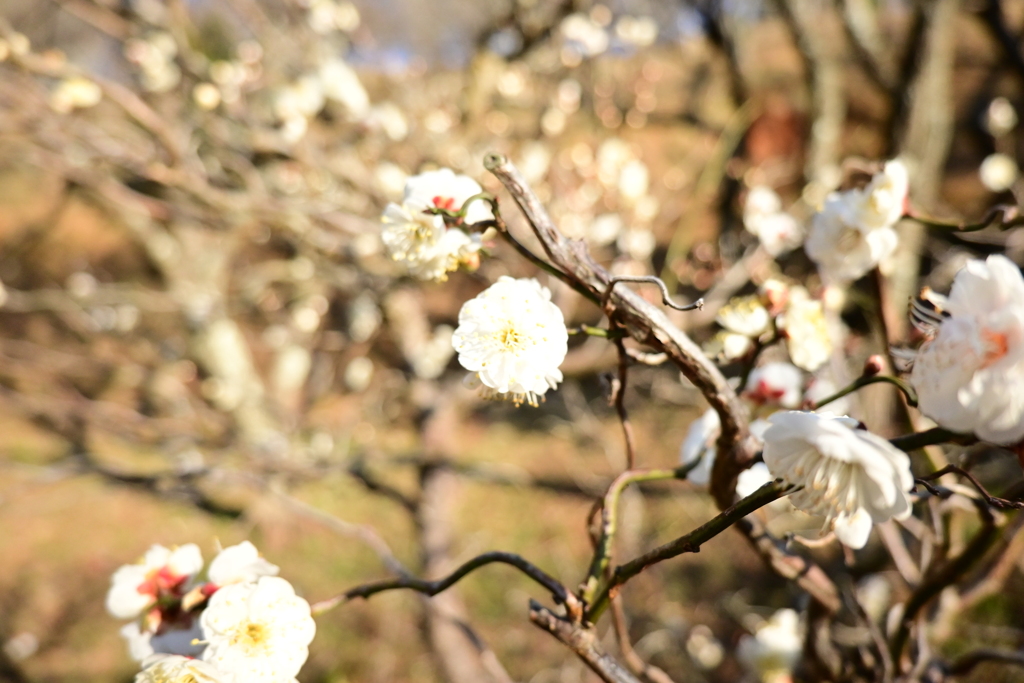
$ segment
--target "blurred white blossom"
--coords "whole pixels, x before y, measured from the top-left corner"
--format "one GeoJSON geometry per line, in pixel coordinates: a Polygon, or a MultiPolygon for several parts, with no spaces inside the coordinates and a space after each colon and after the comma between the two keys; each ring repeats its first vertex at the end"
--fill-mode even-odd
{"type": "Polygon", "coordinates": [[[568,336],[561,310],[550,299],[550,291],[533,279],[503,277],[475,298],[465,303],[459,312],[459,323],[452,340],[460,362],[485,388],[485,395],[511,399],[517,406],[524,402],[535,406],[549,388],[555,388],[562,378],[559,366],[566,356],[568,336]]]}
{"type": "Polygon", "coordinates": [[[766,251],[774,257],[798,247],[803,239],[803,229],[794,217],[783,211],[781,199],[772,189],[765,186],[754,186],[748,192],[744,206],[743,221],[747,231],[757,236],[766,251]]]}
{"type": "Polygon", "coordinates": [[[986,188],[993,192],[1003,192],[1011,188],[1019,177],[1019,168],[1015,160],[1006,154],[994,153],[984,159],[979,169],[979,176],[986,188]]]}
{"type": "Polygon", "coordinates": [[[858,279],[891,255],[896,249],[898,238],[893,227],[902,215],[907,194],[909,179],[907,168],[900,160],[893,160],[886,163],[882,172],[876,174],[865,188],[833,193],[826,198],[825,206],[814,217],[805,245],[806,253],[817,265],[824,280],[840,283],[858,279]]]}
{"type": "Polygon", "coordinates": [[[239,544],[225,548],[213,559],[209,567],[207,575],[210,582],[219,587],[241,582],[255,582],[263,576],[277,576],[279,568],[261,557],[255,546],[250,541],[244,541],[239,544]]]}
{"type": "Polygon", "coordinates": [[[908,456],[884,439],[858,427],[857,420],[825,413],[790,411],[777,413],[768,418],[771,426],[764,435],[763,459],[772,474],[799,488],[788,497],[796,508],[825,518],[826,529],[833,530],[840,541],[851,548],[861,548],[866,544],[872,525],[894,518],[901,519],[910,515],[911,509],[908,493],[914,485],[908,456]]]}
{"type": "Polygon", "coordinates": [[[680,449],[680,465],[688,465],[700,460],[699,464],[688,473],[687,479],[700,486],[706,486],[710,480],[711,471],[716,452],[716,443],[720,435],[721,425],[718,413],[713,409],[709,409],[691,423],[680,449]]]}
{"type": "Polygon", "coordinates": [[[109,613],[116,617],[127,619],[136,617],[156,602],[158,598],[168,594],[180,593],[186,584],[202,569],[203,563],[200,550],[195,544],[187,544],[172,550],[160,545],[153,545],[138,563],[122,566],[114,573],[106,599],[106,606],[109,613]]]}
{"type": "Polygon", "coordinates": [[[988,131],[992,136],[997,137],[1003,136],[1013,130],[1017,125],[1019,120],[1016,110],[1007,98],[1001,96],[993,99],[990,103],[986,111],[985,125],[988,131]]]}
{"type": "Polygon", "coordinates": [[[782,683],[790,680],[790,674],[802,651],[804,637],[798,614],[792,609],[783,609],[778,611],[752,635],[744,635],[737,646],[737,656],[746,668],[764,683],[782,683]]]}
{"type": "Polygon", "coordinates": [[[787,341],[787,349],[791,359],[796,366],[812,372],[821,367],[830,357],[833,348],[822,301],[811,298],[803,287],[793,287],[789,289],[786,307],[783,313],[776,321],[780,330],[784,331],[787,341]]]}
{"type": "Polygon", "coordinates": [[[68,113],[76,109],[83,109],[92,107],[98,104],[102,98],[102,91],[98,84],[91,80],[83,77],[73,77],[62,80],[51,93],[49,99],[50,107],[59,113],[68,113]]]}
{"type": "Polygon", "coordinates": [[[794,408],[800,406],[802,399],[803,373],[796,366],[782,362],[771,362],[755,368],[750,374],[743,392],[744,397],[758,404],[773,404],[788,408],[794,408]]]}
{"type": "Polygon", "coordinates": [[[982,439],[1001,444],[1013,444],[1024,438],[1024,280],[1017,265],[1004,256],[993,255],[984,260],[970,260],[954,279],[950,295],[944,308],[947,315],[932,338],[925,342],[917,354],[910,379],[918,394],[921,411],[942,426],[954,431],[973,432],[982,439]]]}

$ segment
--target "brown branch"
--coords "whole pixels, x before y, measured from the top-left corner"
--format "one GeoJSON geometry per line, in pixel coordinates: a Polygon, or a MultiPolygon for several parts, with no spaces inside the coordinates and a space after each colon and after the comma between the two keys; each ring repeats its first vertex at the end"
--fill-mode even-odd
{"type": "Polygon", "coordinates": [[[974,501],[983,524],[982,528],[960,554],[928,572],[920,584],[905,604],[902,616],[892,640],[890,649],[893,660],[898,667],[910,633],[910,628],[923,608],[929,604],[944,588],[953,584],[977,562],[981,560],[998,535],[996,521],[988,507],[981,501],[974,501]]]}
{"type": "Polygon", "coordinates": [[[628,375],[629,357],[626,352],[626,348],[621,338],[616,338],[614,342],[618,353],[618,375],[616,381],[612,381],[611,393],[610,397],[620,421],[624,436],[626,459],[626,470],[632,470],[635,466],[635,440],[633,430],[625,404],[625,397],[628,375]]]}
{"type": "Polygon", "coordinates": [[[595,631],[558,616],[537,602],[530,600],[530,620],[540,628],[548,632],[569,648],[596,674],[606,683],[640,683],[640,681],[603,650],[595,631]]]}
{"type": "Polygon", "coordinates": [[[623,659],[633,674],[642,678],[650,683],[674,683],[665,671],[658,667],[645,662],[632,646],[629,635],[625,612],[623,608],[621,595],[615,595],[611,601],[611,614],[616,637],[623,659]]]}
{"type": "MultiPolygon", "coordinates": [[[[967,479],[991,508],[1003,510],[1019,510],[1024,509],[1024,502],[1012,501],[992,496],[978,480],[970,473],[954,465],[948,465],[939,470],[915,480],[915,481],[923,484],[939,478],[947,473],[955,473],[967,479]]],[[[935,493],[934,487],[928,487],[930,492],[935,493]]]]}
{"type": "MultiPolygon", "coordinates": [[[[749,435],[749,418],[747,410],[718,368],[686,334],[670,321],[663,311],[626,287],[613,287],[613,276],[595,261],[583,241],[567,239],[559,232],[538,198],[512,163],[503,155],[492,153],[485,156],[484,165],[505,187],[515,200],[557,270],[558,277],[571,286],[587,291],[596,303],[611,289],[607,301],[617,323],[624,327],[635,340],[665,354],[689,381],[701,392],[720,418],[721,430],[711,483],[711,492],[720,510],[731,507],[735,499],[735,486],[738,475],[752,464],[758,450],[758,443],[749,435]]],[[[838,591],[825,574],[808,560],[790,555],[780,546],[752,541],[770,565],[777,570],[795,563],[804,568],[790,577],[829,609],[839,609],[838,591]]]]}

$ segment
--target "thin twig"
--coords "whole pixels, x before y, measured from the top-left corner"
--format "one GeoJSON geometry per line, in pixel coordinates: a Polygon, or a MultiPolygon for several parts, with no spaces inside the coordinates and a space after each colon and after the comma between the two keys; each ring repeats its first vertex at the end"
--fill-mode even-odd
{"type": "Polygon", "coordinates": [[[612,383],[611,399],[619,419],[623,432],[626,457],[626,470],[633,470],[635,466],[635,440],[633,430],[625,404],[625,397],[627,384],[629,360],[624,343],[621,338],[616,338],[614,342],[618,353],[618,372],[617,381],[612,383]]]}
{"type": "MultiPolygon", "coordinates": [[[[957,466],[952,465],[948,465],[939,470],[915,480],[917,482],[922,484],[937,479],[946,474],[950,473],[954,473],[967,479],[982,497],[983,500],[992,508],[1003,510],[1019,510],[1024,509],[1024,502],[1012,501],[992,496],[978,480],[970,473],[957,466]]],[[[933,492],[931,487],[926,486],[929,490],[933,492]]]]}
{"type": "Polygon", "coordinates": [[[656,276],[637,276],[618,275],[611,277],[605,293],[602,299],[602,307],[606,307],[607,303],[616,284],[621,282],[654,284],[657,285],[662,296],[662,303],[667,306],[675,310],[682,311],[702,310],[704,306],[704,302],[703,298],[699,298],[692,303],[683,305],[675,303],[672,299],[666,285],[662,279],[656,276]]]}
{"type": "Polygon", "coordinates": [[[892,639],[890,649],[893,660],[898,666],[908,639],[911,627],[920,611],[945,588],[955,582],[984,556],[991,544],[998,537],[995,519],[988,507],[981,501],[974,501],[984,526],[974,537],[961,553],[928,573],[906,603],[897,629],[892,639]]]}
{"type": "Polygon", "coordinates": [[[715,537],[748,515],[782,496],[785,492],[780,485],[772,482],[763,486],[749,496],[741,500],[698,528],[615,568],[606,584],[600,590],[586,611],[587,621],[595,622],[607,607],[612,591],[652,565],[685,553],[697,553],[702,544],[715,537]]]}
{"type": "Polygon", "coordinates": [[[431,581],[409,577],[403,577],[366,584],[349,589],[335,599],[339,601],[347,601],[357,598],[367,598],[378,593],[399,589],[409,589],[432,597],[446,590],[475,570],[488,564],[501,563],[515,567],[528,577],[549,591],[556,603],[565,604],[575,599],[563,585],[545,572],[520,556],[512,553],[497,551],[492,551],[477,556],[464,563],[444,578],[435,581],[431,581]]]}
{"type": "Polygon", "coordinates": [[[617,526],[618,514],[618,502],[622,492],[629,485],[637,482],[685,478],[689,471],[699,463],[696,462],[683,467],[672,469],[640,470],[628,470],[619,475],[611,484],[601,502],[595,505],[594,511],[601,508],[601,532],[587,576],[582,585],[581,594],[583,601],[588,604],[593,600],[600,583],[611,561],[612,545],[617,526]]]}
{"type": "Polygon", "coordinates": [[[611,601],[611,612],[614,629],[622,658],[633,673],[651,683],[674,683],[665,671],[658,667],[647,663],[634,649],[630,640],[626,618],[622,602],[621,595],[615,595],[611,601]]]}
{"type": "Polygon", "coordinates": [[[847,386],[817,402],[814,406],[815,410],[846,396],[864,387],[878,383],[888,383],[899,389],[910,406],[917,407],[918,403],[917,394],[911,386],[899,378],[885,375],[861,376],[847,386]]]}

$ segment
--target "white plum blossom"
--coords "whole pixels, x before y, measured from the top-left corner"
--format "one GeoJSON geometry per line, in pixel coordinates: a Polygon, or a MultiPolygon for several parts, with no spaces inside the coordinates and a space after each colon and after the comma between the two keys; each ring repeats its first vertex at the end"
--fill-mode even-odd
{"type": "Polygon", "coordinates": [[[120,629],[120,634],[127,644],[130,657],[136,661],[142,661],[155,654],[182,655],[188,657],[198,657],[206,645],[200,642],[203,636],[197,620],[192,620],[187,628],[176,628],[173,624],[169,627],[165,625],[155,633],[142,628],[137,620],[130,622],[120,629]]]}
{"type": "Polygon", "coordinates": [[[707,356],[718,360],[731,361],[743,358],[754,348],[754,342],[750,337],[727,330],[720,330],[703,345],[702,349],[707,356]]]}
{"type": "Polygon", "coordinates": [[[739,498],[744,498],[754,493],[764,485],[774,480],[774,479],[764,462],[757,462],[750,467],[739,474],[736,485],[736,493],[739,498]]]}
{"type": "Polygon", "coordinates": [[[209,581],[219,587],[242,582],[255,582],[263,576],[277,576],[279,568],[260,556],[255,546],[247,540],[241,543],[224,549],[211,562],[207,574],[209,581]]]}
{"type": "MultiPolygon", "coordinates": [[[[403,262],[410,274],[422,280],[442,281],[462,264],[471,265],[479,259],[478,253],[482,245],[478,234],[469,235],[458,227],[448,226],[442,216],[427,213],[432,209],[460,210],[467,199],[481,192],[482,188],[471,178],[455,174],[449,169],[441,169],[410,177],[406,182],[402,204],[389,203],[381,219],[384,225],[381,238],[392,259],[403,262]]],[[[485,202],[476,201],[469,206],[464,221],[471,224],[491,218],[493,214],[485,202]]]]}
{"type": "Polygon", "coordinates": [[[771,189],[765,186],[754,186],[748,192],[744,206],[743,221],[747,231],[757,236],[765,250],[774,257],[798,247],[803,239],[803,231],[799,222],[791,215],[783,211],[780,197],[771,189]]]}
{"type": "Polygon", "coordinates": [[[559,368],[567,352],[568,335],[561,310],[550,299],[550,291],[531,278],[516,279],[504,276],[476,297],[463,305],[459,314],[459,324],[453,335],[452,343],[460,362],[485,389],[485,394],[491,397],[510,398],[517,406],[524,402],[535,406],[549,388],[554,389],[563,378],[559,368]]]}
{"type": "Polygon", "coordinates": [[[802,652],[804,637],[798,614],[793,609],[783,609],[778,611],[752,635],[744,635],[737,646],[737,657],[746,668],[764,683],[780,683],[791,680],[790,675],[802,652]]]}
{"type": "Polygon", "coordinates": [[[784,332],[787,339],[787,350],[795,366],[813,372],[822,366],[830,358],[833,348],[824,311],[824,306],[821,301],[811,298],[803,287],[792,287],[789,291],[786,307],[783,313],[777,320],[778,328],[784,332]]]}
{"type": "Polygon", "coordinates": [[[786,411],[768,417],[771,426],[764,435],[763,459],[772,475],[800,488],[788,497],[795,507],[811,514],[824,517],[826,528],[833,530],[840,541],[851,548],[861,548],[866,544],[872,525],[894,518],[903,519],[911,514],[908,491],[914,486],[908,456],[880,437],[858,428],[857,420],[825,413],[786,411]]]}
{"type": "Polygon", "coordinates": [[[999,444],[1012,444],[1024,439],[1024,280],[1018,267],[1005,256],[993,255],[984,260],[970,260],[955,276],[950,295],[944,309],[948,316],[943,319],[933,337],[921,347],[914,362],[910,380],[918,394],[920,410],[943,427],[954,431],[975,433],[979,438],[999,444]]]}
{"type": "Polygon", "coordinates": [[[717,452],[716,443],[720,435],[721,428],[720,417],[714,409],[709,409],[691,423],[680,449],[680,465],[686,465],[700,461],[687,475],[688,480],[699,486],[705,486],[709,483],[713,463],[717,452]]]}
{"type": "Polygon", "coordinates": [[[788,408],[794,408],[800,406],[802,399],[803,374],[799,368],[788,363],[780,362],[772,362],[755,368],[750,374],[743,392],[744,397],[758,404],[774,404],[788,408]]]}
{"type": "Polygon", "coordinates": [[[738,297],[731,300],[719,309],[716,320],[722,327],[731,332],[749,337],[756,338],[765,333],[771,326],[771,316],[758,295],[752,295],[744,297],[738,297]]]}
{"type": "Polygon", "coordinates": [[[187,544],[172,550],[160,545],[153,545],[138,563],[122,566],[114,573],[106,599],[106,606],[109,613],[118,618],[129,619],[137,617],[146,609],[155,603],[160,596],[168,593],[183,592],[183,587],[202,569],[203,563],[200,549],[194,544],[187,544]]]}
{"type": "Polygon", "coordinates": [[[145,662],[145,668],[135,676],[134,683],[232,683],[236,680],[232,675],[224,673],[209,663],[199,660],[177,655],[158,655],[145,662]]]}
{"type": "Polygon", "coordinates": [[[753,340],[758,338],[772,327],[772,317],[758,295],[733,298],[719,309],[716,320],[724,329],[715,334],[704,346],[705,353],[710,357],[730,361],[744,357],[754,346],[753,340]]]}
{"type": "Polygon", "coordinates": [[[993,153],[985,158],[979,168],[979,176],[984,186],[992,192],[1004,192],[1012,187],[1020,175],[1020,170],[1015,160],[1011,157],[1002,153],[993,153]]]}
{"type": "Polygon", "coordinates": [[[264,576],[255,583],[237,583],[226,586],[214,593],[201,617],[202,632],[207,644],[202,659],[248,683],[279,683],[292,680],[308,657],[308,646],[314,636],[316,627],[307,602],[296,595],[290,583],[282,578],[264,576]]]}
{"type": "MultiPolygon", "coordinates": [[[[680,449],[680,465],[687,465],[700,459],[700,463],[688,473],[687,479],[700,486],[705,486],[709,483],[713,464],[717,454],[717,441],[721,432],[720,417],[714,409],[709,409],[692,422],[680,449]]],[[[770,475],[765,479],[756,464],[755,466],[741,473],[736,492],[744,497],[772,479],[770,475]],[[745,492],[741,492],[741,483],[744,488],[745,492]]],[[[750,433],[760,441],[770,424],[766,421],[759,418],[750,424],[750,433]]]]}
{"type": "MultiPolygon", "coordinates": [[[[458,211],[469,198],[482,192],[481,186],[473,179],[463,175],[456,175],[451,169],[444,168],[425,172],[409,178],[406,182],[403,203],[409,207],[430,208],[435,207],[454,211],[458,211]]],[[[469,224],[492,218],[493,214],[486,202],[474,201],[467,210],[466,220],[469,224]]]]}
{"type": "Polygon", "coordinates": [[[827,197],[823,208],[813,217],[810,231],[805,244],[806,253],[817,265],[823,279],[833,283],[843,283],[858,279],[891,255],[896,249],[898,237],[893,227],[902,215],[908,188],[909,178],[906,166],[899,159],[886,162],[882,172],[875,175],[865,188],[832,193],[827,197]]]}

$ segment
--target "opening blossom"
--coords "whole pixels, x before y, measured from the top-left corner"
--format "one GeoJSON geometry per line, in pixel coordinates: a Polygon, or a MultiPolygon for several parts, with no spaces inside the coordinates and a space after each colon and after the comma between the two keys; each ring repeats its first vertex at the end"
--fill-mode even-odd
{"type": "Polygon", "coordinates": [[[874,175],[869,184],[863,188],[831,193],[826,199],[824,206],[813,218],[808,236],[804,246],[808,255],[817,265],[822,277],[828,281],[842,283],[858,279],[891,255],[896,249],[898,238],[893,227],[902,215],[908,190],[909,178],[906,166],[898,159],[886,163],[881,173],[874,175]]]}
{"type": "Polygon", "coordinates": [[[223,549],[210,564],[207,575],[210,582],[218,587],[241,582],[255,582],[263,576],[277,576],[279,568],[261,557],[255,546],[249,540],[242,543],[223,549]]]}
{"type": "Polygon", "coordinates": [[[791,503],[800,510],[825,518],[826,528],[834,531],[837,538],[850,548],[861,548],[866,544],[872,525],[892,518],[903,519],[911,514],[908,492],[914,484],[908,456],[880,437],[858,428],[857,420],[825,413],[788,411],[774,414],[768,418],[771,425],[764,435],[763,459],[773,476],[801,488],[789,496],[791,503]]]}
{"type": "MultiPolygon", "coordinates": [[[[479,260],[479,251],[482,246],[479,235],[467,233],[458,227],[447,225],[444,216],[427,213],[431,208],[459,211],[467,199],[482,192],[481,186],[469,177],[454,174],[450,169],[440,169],[411,177],[406,182],[402,204],[388,203],[382,217],[383,227],[381,238],[391,258],[402,262],[410,274],[422,280],[445,281],[448,273],[458,269],[460,265],[475,266],[479,260]]],[[[477,201],[468,207],[464,222],[470,224],[494,217],[486,203],[477,201]]]]}
{"type": "Polygon", "coordinates": [[[517,406],[525,402],[535,407],[549,388],[554,389],[563,377],[559,368],[567,352],[568,335],[562,312],[550,299],[550,291],[531,278],[516,279],[504,276],[475,298],[465,303],[459,312],[459,324],[453,335],[452,342],[461,365],[472,373],[470,382],[482,384],[487,397],[510,398],[517,406]]]}
{"type": "Polygon", "coordinates": [[[920,410],[940,425],[954,431],[975,433],[979,438],[999,444],[1012,444],[1024,439],[1024,280],[1018,267],[1005,256],[993,255],[984,260],[970,260],[955,276],[949,298],[943,305],[944,318],[932,336],[920,349],[915,360],[910,380],[918,394],[920,410]]]}
{"type": "Polygon", "coordinates": [[[187,544],[172,550],[160,545],[153,545],[145,554],[140,562],[120,567],[113,576],[106,600],[106,606],[109,613],[117,618],[130,619],[137,617],[161,597],[182,594],[188,582],[202,569],[203,563],[200,549],[194,544],[187,544]]]}
{"type": "Polygon", "coordinates": [[[264,576],[255,583],[237,583],[221,588],[214,593],[202,615],[200,623],[207,646],[202,656],[204,660],[248,683],[291,683],[308,656],[308,646],[315,634],[315,625],[308,602],[296,595],[290,583],[281,578],[264,576]]]}
{"type": "Polygon", "coordinates": [[[811,298],[806,289],[802,287],[793,287],[789,289],[785,310],[778,318],[777,324],[786,336],[786,346],[794,365],[810,372],[817,370],[830,358],[833,348],[822,301],[811,298]]]}

